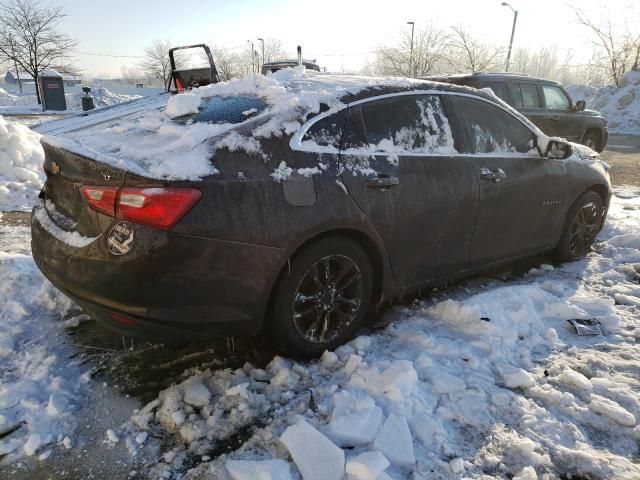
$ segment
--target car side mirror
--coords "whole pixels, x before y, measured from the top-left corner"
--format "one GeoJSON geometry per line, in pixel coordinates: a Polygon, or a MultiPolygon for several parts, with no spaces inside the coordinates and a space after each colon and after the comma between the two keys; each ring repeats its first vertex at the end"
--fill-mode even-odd
{"type": "Polygon", "coordinates": [[[573,150],[569,143],[561,140],[549,140],[546,150],[545,155],[546,158],[555,159],[566,159],[572,154],[573,150]]]}
{"type": "Polygon", "coordinates": [[[586,102],[583,100],[579,100],[575,102],[574,110],[577,112],[581,112],[585,109],[586,105],[586,102]]]}

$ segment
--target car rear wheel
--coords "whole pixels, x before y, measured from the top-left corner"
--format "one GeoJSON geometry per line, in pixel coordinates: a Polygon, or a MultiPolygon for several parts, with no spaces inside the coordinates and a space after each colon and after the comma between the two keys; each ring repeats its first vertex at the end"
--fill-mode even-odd
{"type": "Polygon", "coordinates": [[[274,292],[269,333],[282,352],[295,357],[310,358],[318,356],[328,349],[333,349],[348,340],[365,319],[372,297],[372,268],[368,256],[362,248],[354,242],[341,237],[327,237],[311,245],[293,257],[284,272],[274,292]]]}
{"type": "Polygon", "coordinates": [[[588,147],[595,151],[598,151],[599,145],[599,139],[597,135],[593,133],[587,133],[584,137],[582,141],[583,144],[588,147]]]}
{"type": "Polygon", "coordinates": [[[574,203],[569,211],[560,241],[557,248],[557,252],[561,261],[571,261],[576,260],[584,256],[589,252],[599,230],[601,225],[603,212],[603,206],[601,197],[595,192],[590,191],[584,194],[574,203]]]}

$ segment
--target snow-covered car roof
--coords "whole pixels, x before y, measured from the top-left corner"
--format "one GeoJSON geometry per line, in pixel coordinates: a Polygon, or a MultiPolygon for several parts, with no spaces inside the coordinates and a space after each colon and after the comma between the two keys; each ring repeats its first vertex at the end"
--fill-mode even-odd
{"type": "Polygon", "coordinates": [[[79,126],[77,121],[66,120],[74,125],[72,130],[56,129],[57,135],[42,137],[43,144],[66,149],[77,154],[150,178],[178,180],[193,180],[217,173],[210,160],[216,148],[240,149],[256,154],[259,139],[294,134],[311,116],[323,111],[339,110],[351,101],[382,94],[406,90],[439,90],[469,93],[499,102],[489,91],[479,91],[468,87],[404,78],[328,74],[307,70],[301,66],[278,71],[269,76],[255,75],[242,79],[209,85],[171,96],[165,95],[152,102],[146,100],[148,108],[136,109],[130,104],[121,107],[122,116],[117,106],[100,123],[92,122],[92,114],[86,116],[86,127],[79,126]],[[239,123],[217,123],[195,122],[189,116],[196,115],[213,97],[245,97],[258,99],[266,104],[267,108],[239,123]],[[240,126],[251,132],[251,137],[241,137],[236,130],[240,126]]]}

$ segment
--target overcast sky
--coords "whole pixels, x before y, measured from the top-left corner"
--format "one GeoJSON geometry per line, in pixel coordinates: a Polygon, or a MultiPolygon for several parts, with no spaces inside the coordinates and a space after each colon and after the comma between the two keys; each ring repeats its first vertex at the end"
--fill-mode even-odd
{"type": "MultiPolygon", "coordinates": [[[[185,2],[161,0],[109,0],[98,4],[84,0],[67,0],[46,2],[65,6],[68,15],[61,27],[79,41],[77,63],[86,73],[118,75],[122,66],[134,66],[138,59],[103,57],[88,54],[139,55],[156,38],[168,38],[176,45],[205,42],[211,45],[240,48],[258,37],[281,39],[284,48],[293,54],[297,44],[303,45],[304,58],[315,58],[330,71],[356,70],[373,57],[371,53],[378,45],[393,44],[403,29],[409,29],[408,21],[415,21],[417,29],[432,21],[443,27],[461,24],[488,42],[508,44],[513,15],[509,8],[501,6],[501,0],[448,0],[440,1],[418,0],[355,1],[343,0],[246,0],[185,2]]],[[[576,0],[568,3],[562,0],[511,0],[511,5],[519,11],[514,47],[536,48],[557,45],[563,52],[570,48],[574,53],[574,62],[587,61],[591,54],[591,44],[583,28],[577,25],[570,5],[576,5],[598,17],[608,14],[615,22],[624,23],[632,0],[576,0]]]]}

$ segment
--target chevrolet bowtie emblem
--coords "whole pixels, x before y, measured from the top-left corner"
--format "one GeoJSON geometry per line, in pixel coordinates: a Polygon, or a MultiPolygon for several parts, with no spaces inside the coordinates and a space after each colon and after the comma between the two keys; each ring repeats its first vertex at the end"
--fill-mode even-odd
{"type": "Polygon", "coordinates": [[[52,162],[50,166],[50,170],[53,175],[57,175],[60,171],[60,167],[59,166],[56,162],[52,162]]]}

